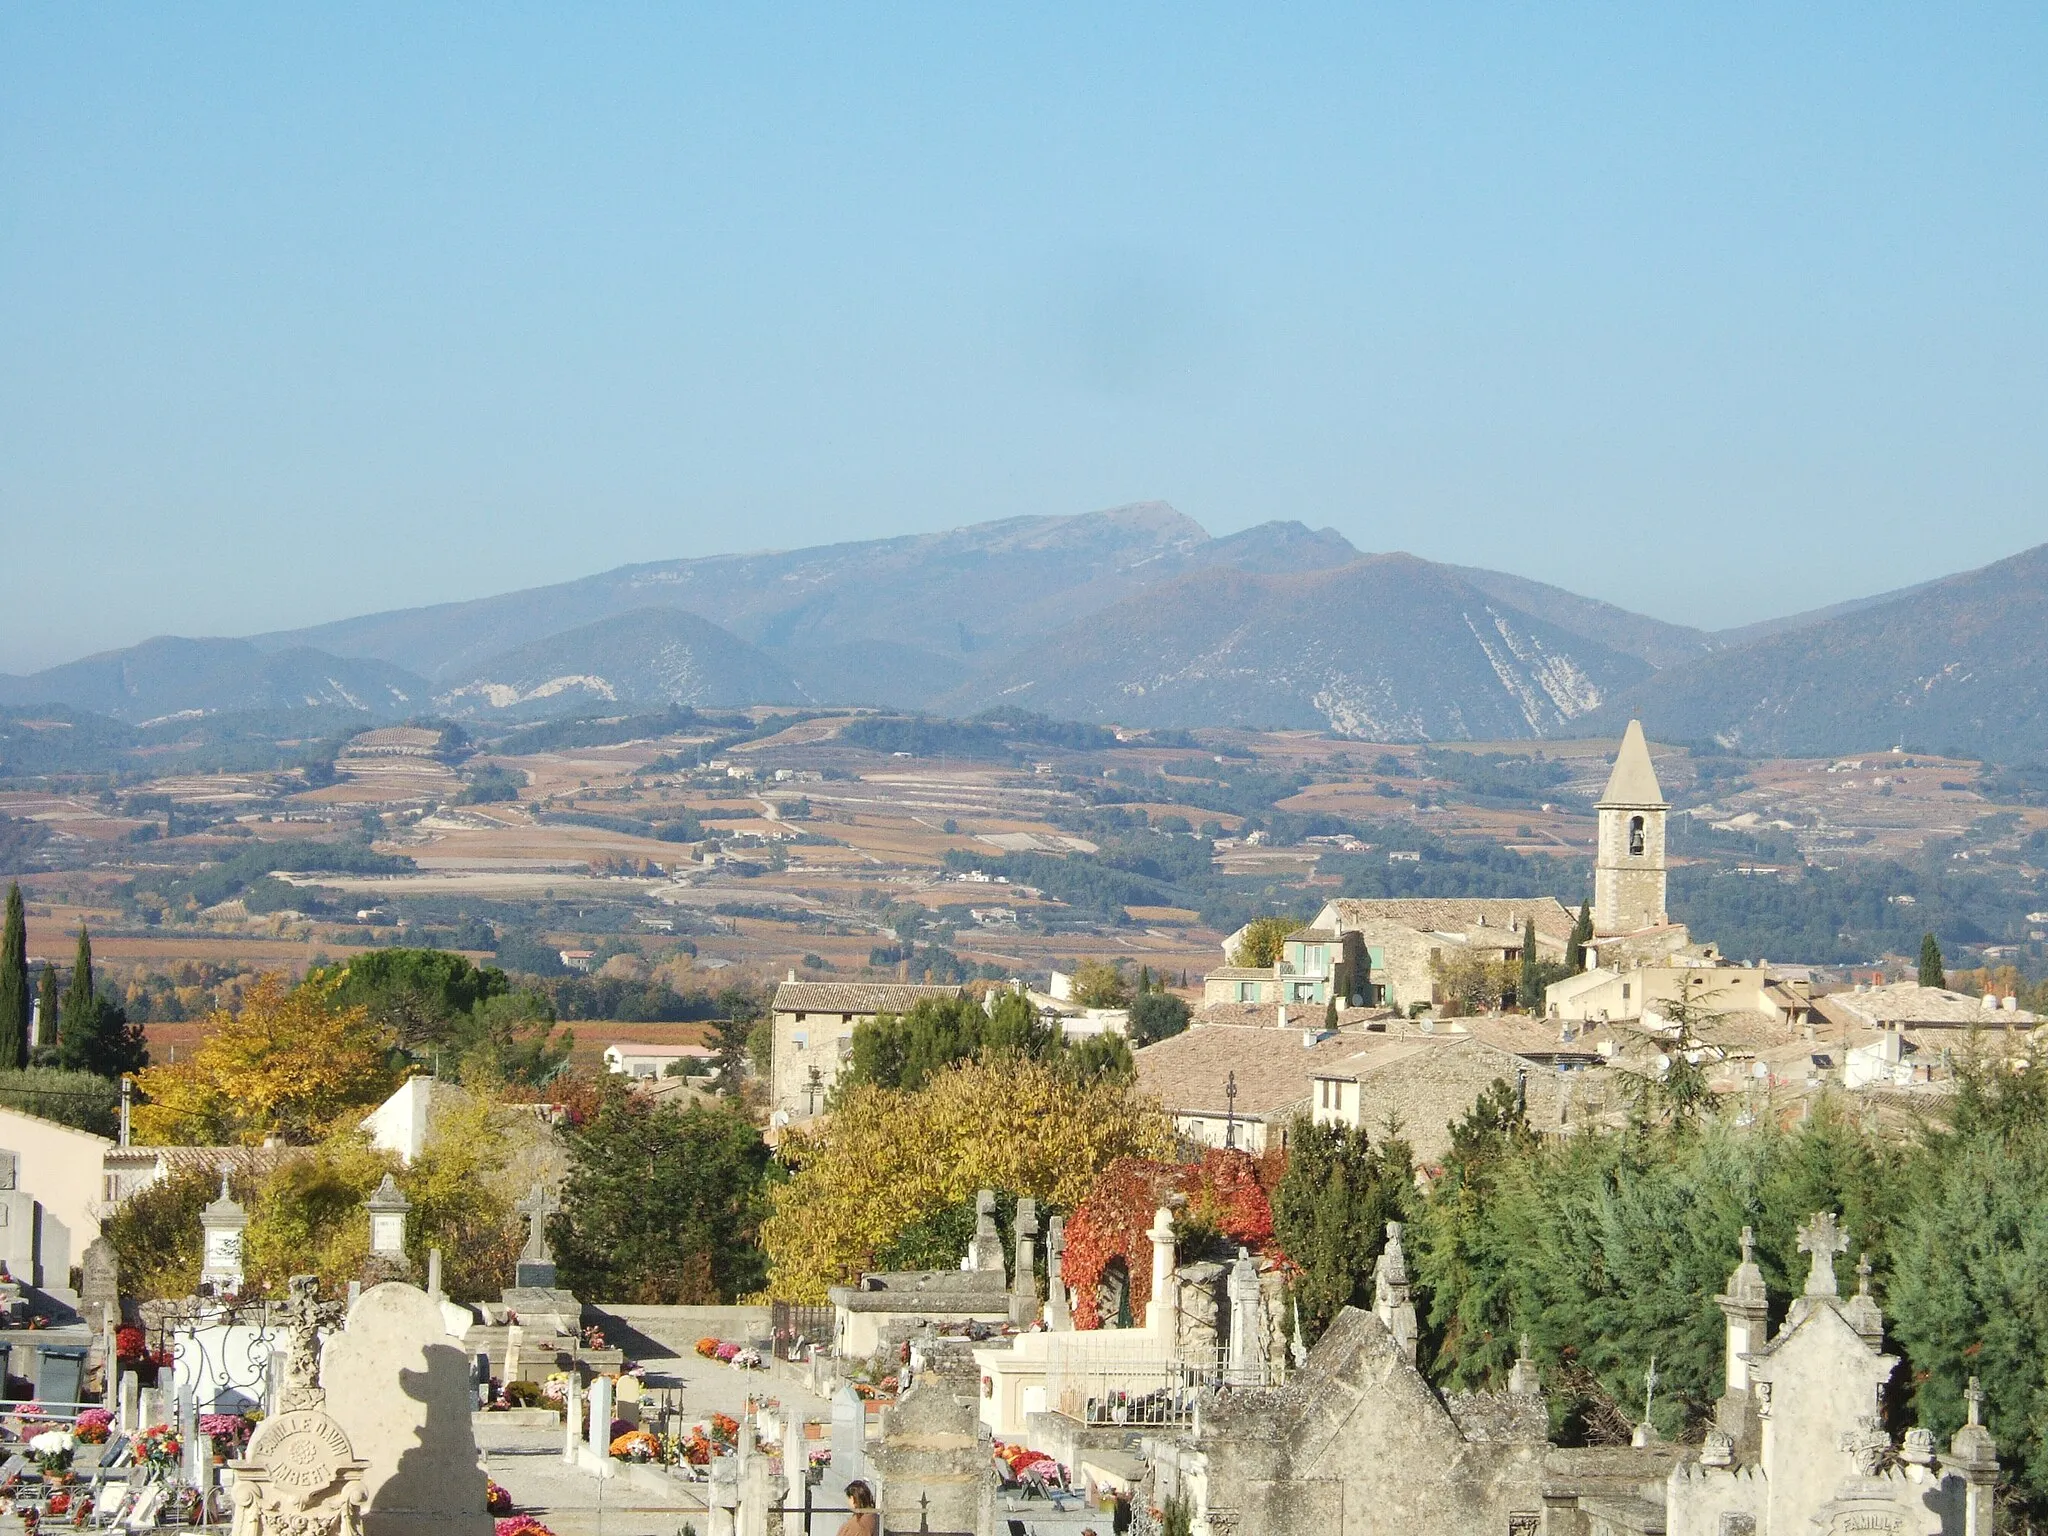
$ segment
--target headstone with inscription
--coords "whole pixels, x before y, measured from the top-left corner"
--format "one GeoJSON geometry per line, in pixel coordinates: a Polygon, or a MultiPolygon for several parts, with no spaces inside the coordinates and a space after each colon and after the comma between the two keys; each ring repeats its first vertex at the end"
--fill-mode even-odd
{"type": "Polygon", "coordinates": [[[350,1309],[343,1328],[327,1338],[319,1375],[329,1409],[364,1463],[362,1527],[367,1536],[490,1536],[494,1524],[484,1511],[486,1480],[473,1431],[469,1362],[459,1344],[448,1336],[438,1304],[417,1286],[395,1281],[368,1287],[350,1309]]]}

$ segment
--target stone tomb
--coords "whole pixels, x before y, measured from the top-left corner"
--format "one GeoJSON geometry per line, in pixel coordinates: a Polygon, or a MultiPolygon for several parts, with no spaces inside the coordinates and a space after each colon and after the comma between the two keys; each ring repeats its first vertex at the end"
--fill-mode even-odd
{"type": "Polygon", "coordinates": [[[364,1533],[373,1536],[491,1536],[493,1522],[485,1512],[485,1475],[473,1432],[469,1360],[456,1340],[447,1334],[439,1305],[422,1290],[404,1282],[385,1282],[363,1292],[350,1309],[343,1329],[327,1338],[319,1372],[328,1410],[366,1467],[362,1477],[364,1533]]]}

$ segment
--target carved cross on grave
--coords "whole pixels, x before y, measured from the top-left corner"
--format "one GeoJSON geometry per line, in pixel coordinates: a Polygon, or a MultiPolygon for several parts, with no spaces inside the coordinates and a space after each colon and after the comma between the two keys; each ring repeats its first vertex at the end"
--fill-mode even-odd
{"type": "Polygon", "coordinates": [[[319,1330],[340,1322],[344,1309],[341,1303],[319,1301],[317,1276],[299,1274],[288,1279],[288,1299],[278,1307],[278,1316],[284,1325],[285,1345],[283,1376],[279,1391],[279,1410],[285,1412],[302,1409],[321,1409],[324,1405],[324,1392],[319,1384],[320,1345],[319,1330]]]}
{"type": "Polygon", "coordinates": [[[560,1202],[543,1184],[536,1184],[530,1194],[514,1206],[515,1211],[528,1219],[529,1227],[525,1243],[519,1256],[523,1263],[549,1263],[553,1260],[546,1241],[546,1229],[549,1218],[560,1209],[560,1202]]]}
{"type": "Polygon", "coordinates": [[[1848,1242],[1834,1213],[1818,1213],[1798,1231],[1798,1250],[1812,1256],[1812,1263],[1803,1294],[1810,1297],[1836,1297],[1839,1293],[1834,1265],[1836,1258],[1847,1251],[1848,1242]]]}

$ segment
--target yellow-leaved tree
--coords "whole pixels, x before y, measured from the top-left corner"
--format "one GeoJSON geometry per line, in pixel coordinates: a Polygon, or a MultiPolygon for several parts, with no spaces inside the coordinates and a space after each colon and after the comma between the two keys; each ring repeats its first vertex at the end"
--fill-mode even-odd
{"type": "Polygon", "coordinates": [[[1137,1097],[1127,1083],[1103,1077],[1082,1085],[1061,1063],[1008,1058],[964,1063],[938,1073],[915,1093],[862,1085],[846,1093],[821,1133],[791,1132],[781,1154],[798,1170],[770,1193],[773,1210],[761,1232],[770,1263],[770,1294],[783,1301],[822,1302],[829,1286],[851,1279],[884,1247],[915,1223],[985,1187],[1031,1197],[1071,1211],[1103,1170],[1120,1156],[1166,1157],[1172,1150],[1171,1125],[1155,1104],[1137,1097]]]}
{"type": "Polygon", "coordinates": [[[1264,969],[1272,966],[1281,956],[1285,937],[1302,925],[1294,919],[1282,916],[1257,918],[1241,929],[1241,939],[1229,959],[1233,966],[1264,969]]]}
{"type": "Polygon", "coordinates": [[[267,974],[250,987],[236,1011],[218,1010],[207,1019],[201,1045],[185,1060],[142,1070],[136,1082],[147,1100],[133,1112],[138,1139],[153,1144],[257,1145],[272,1137],[294,1144],[310,1144],[387,1097],[403,1075],[391,1065],[392,1036],[360,1007],[334,1007],[331,983],[289,986],[281,976],[267,974]]]}

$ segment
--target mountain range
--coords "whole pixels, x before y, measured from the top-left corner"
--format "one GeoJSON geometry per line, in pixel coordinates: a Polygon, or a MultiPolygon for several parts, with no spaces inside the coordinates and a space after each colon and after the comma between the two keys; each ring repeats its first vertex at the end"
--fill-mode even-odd
{"type": "Polygon", "coordinates": [[[1364,739],[1528,739],[1613,732],[1635,715],[1657,736],[1770,753],[1839,753],[1899,746],[2012,760],[2048,754],[2041,665],[2048,657],[2048,545],[1961,575],[1736,630],[1711,632],[1665,622],[1513,574],[1358,551],[1336,531],[1277,521],[1217,539],[1165,503],[1145,503],[1077,516],[1015,518],[936,533],[804,549],[650,563],[479,600],[389,612],[239,640],[160,638],[23,677],[0,676],[0,705],[66,704],[136,723],[189,713],[344,706],[391,718],[431,712],[485,720],[671,705],[853,704],[961,715],[1004,704],[1077,719],[1150,727],[1237,726],[1323,729],[1364,739]]]}

